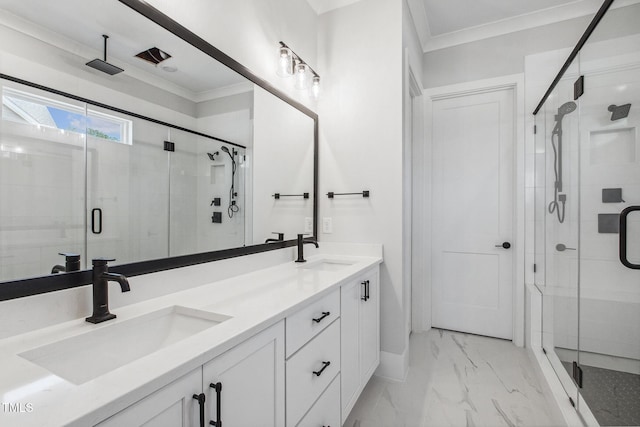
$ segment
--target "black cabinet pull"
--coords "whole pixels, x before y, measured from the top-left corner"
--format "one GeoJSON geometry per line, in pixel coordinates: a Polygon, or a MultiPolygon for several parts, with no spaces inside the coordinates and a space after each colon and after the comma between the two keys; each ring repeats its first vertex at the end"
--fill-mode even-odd
{"type": "Polygon", "coordinates": [[[361,300],[366,301],[370,298],[369,293],[369,280],[367,280],[360,283],[364,286],[364,296],[361,297],[361,300]]]}
{"type": "Polygon", "coordinates": [[[313,375],[314,373],[316,376],[320,376],[326,368],[330,365],[330,361],[323,361],[323,368],[318,371],[313,371],[313,375]]]}
{"type": "Polygon", "coordinates": [[[216,383],[210,383],[209,387],[214,389],[216,393],[216,413],[217,421],[210,420],[209,425],[216,427],[222,427],[221,412],[221,393],[222,385],[221,381],[216,383]]]}
{"type": "Polygon", "coordinates": [[[102,210],[99,208],[94,208],[91,212],[91,229],[93,234],[101,234],[102,232],[102,210]],[[96,213],[98,214],[96,220],[96,213]]]}
{"type": "Polygon", "coordinates": [[[197,400],[199,405],[199,409],[200,427],[204,427],[205,423],[205,405],[204,405],[206,398],[204,393],[200,393],[202,394],[195,394],[193,395],[193,399],[197,400]]]}
{"type": "Polygon", "coordinates": [[[322,312],[322,316],[318,318],[313,318],[312,320],[317,323],[319,323],[325,318],[330,315],[330,312],[322,312]]]}

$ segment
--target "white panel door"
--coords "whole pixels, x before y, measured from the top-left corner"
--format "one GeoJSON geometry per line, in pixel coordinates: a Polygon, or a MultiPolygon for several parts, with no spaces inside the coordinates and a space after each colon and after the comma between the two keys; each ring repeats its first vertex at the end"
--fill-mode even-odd
{"type": "Polygon", "coordinates": [[[496,90],[434,100],[432,128],[433,160],[432,287],[432,325],[436,327],[508,339],[512,339],[513,246],[506,250],[501,244],[513,245],[514,140],[514,94],[512,89],[496,90]]]}

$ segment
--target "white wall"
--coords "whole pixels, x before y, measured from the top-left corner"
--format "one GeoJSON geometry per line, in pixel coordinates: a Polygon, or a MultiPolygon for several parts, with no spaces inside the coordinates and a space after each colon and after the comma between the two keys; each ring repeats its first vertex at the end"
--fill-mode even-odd
{"type": "Polygon", "coordinates": [[[425,207],[430,205],[429,193],[423,184],[427,166],[424,136],[424,107],[422,77],[422,51],[418,35],[412,19],[407,1],[403,0],[402,4],[403,14],[402,35],[403,49],[403,191],[403,285],[405,321],[407,325],[405,332],[408,346],[409,335],[412,329],[421,330],[426,329],[426,318],[430,319],[430,306],[425,305],[425,296],[430,295],[430,282],[427,280],[430,260],[424,250],[426,242],[426,230],[422,226],[425,222],[425,207]]]}
{"type": "Polygon", "coordinates": [[[297,234],[305,232],[305,218],[313,218],[314,143],[313,145],[314,120],[262,89],[256,86],[254,93],[254,105],[255,113],[254,126],[253,171],[255,179],[252,184],[254,217],[253,215],[253,243],[264,243],[267,238],[276,238],[272,233],[285,233],[284,240],[295,239],[297,234]],[[297,197],[283,197],[276,199],[272,196],[276,193],[287,195],[301,195],[309,192],[309,198],[297,197]]]}
{"type": "Polygon", "coordinates": [[[406,350],[403,278],[403,251],[402,232],[403,210],[403,189],[402,46],[402,0],[364,0],[321,15],[318,28],[319,33],[318,52],[323,81],[323,92],[318,105],[320,118],[320,217],[331,217],[333,221],[333,234],[320,234],[321,241],[370,242],[382,243],[384,247],[384,263],[381,270],[381,345],[384,364],[385,354],[400,355],[406,350]],[[338,197],[330,200],[324,195],[328,192],[356,192],[370,189],[372,197],[338,197]]]}

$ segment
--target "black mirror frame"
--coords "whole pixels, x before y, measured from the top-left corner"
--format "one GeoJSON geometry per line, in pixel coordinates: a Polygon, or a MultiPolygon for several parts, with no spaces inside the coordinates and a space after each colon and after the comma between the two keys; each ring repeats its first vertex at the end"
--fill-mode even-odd
{"type": "MultiPolygon", "coordinates": [[[[246,78],[314,120],[314,169],[313,198],[313,237],[317,239],[318,223],[318,123],[318,116],[315,112],[281,92],[266,81],[253,74],[250,70],[180,24],[142,0],[117,0],[198,49],[246,78]]],[[[116,265],[118,273],[128,276],[133,276],[168,270],[193,265],[296,246],[296,239],[286,241],[255,245],[181,256],[157,259],[127,264],[116,265]]],[[[81,271],[0,282],[0,301],[8,300],[57,291],[92,284],[91,270],[81,271]]]]}

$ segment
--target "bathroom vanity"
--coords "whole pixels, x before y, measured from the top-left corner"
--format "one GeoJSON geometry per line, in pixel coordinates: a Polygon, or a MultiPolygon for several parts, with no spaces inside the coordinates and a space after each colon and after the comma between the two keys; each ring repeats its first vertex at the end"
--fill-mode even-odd
{"type": "Polygon", "coordinates": [[[305,264],[290,262],[113,310],[118,318],[95,325],[79,319],[9,338],[0,341],[0,363],[7,374],[0,387],[4,400],[30,406],[30,411],[1,413],[0,424],[21,425],[133,426],[150,422],[154,425],[189,426],[212,425],[241,426],[338,426],[344,421],[379,362],[379,265],[382,261],[380,249],[378,256],[312,255],[305,264]]]}

